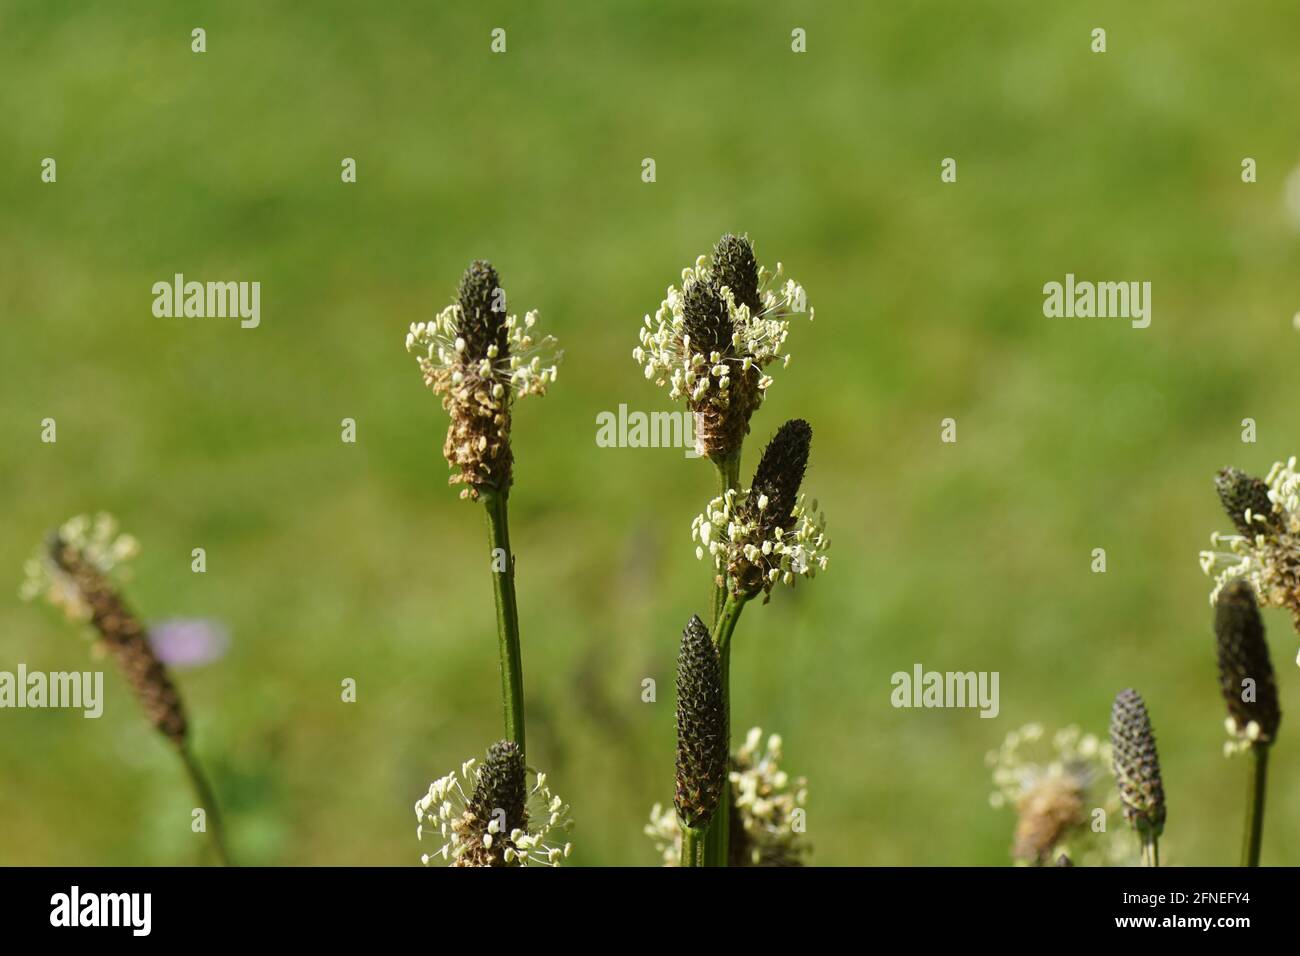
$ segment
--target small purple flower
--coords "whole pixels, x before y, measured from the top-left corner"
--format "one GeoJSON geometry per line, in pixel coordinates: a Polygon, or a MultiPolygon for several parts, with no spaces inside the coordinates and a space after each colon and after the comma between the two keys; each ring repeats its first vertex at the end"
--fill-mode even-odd
{"type": "Polygon", "coordinates": [[[159,622],[151,626],[149,632],[150,640],[157,655],[167,666],[179,669],[188,669],[206,665],[224,656],[230,641],[229,632],[224,625],[214,619],[191,619],[177,618],[159,622]]]}

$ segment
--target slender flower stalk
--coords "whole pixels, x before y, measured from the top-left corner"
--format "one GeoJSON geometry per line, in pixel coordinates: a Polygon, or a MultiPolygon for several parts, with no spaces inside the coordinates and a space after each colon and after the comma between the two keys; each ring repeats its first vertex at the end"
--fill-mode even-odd
{"type": "Polygon", "coordinates": [[[118,533],[115,519],[102,512],[93,519],[86,516],[76,516],[50,535],[35,557],[28,561],[22,595],[27,600],[41,596],[63,611],[69,619],[89,623],[97,635],[98,643],[111,655],[142,708],[148,722],[174,746],[200,807],[204,810],[211,848],[220,865],[228,865],[222,821],[215,794],[193,750],[184,705],[167,669],[153,648],[144,624],[130,609],[109,579],[110,572],[139,551],[134,537],[118,533]]]}
{"type": "Polygon", "coordinates": [[[1117,695],[1113,704],[1110,728],[1113,766],[1125,818],[1140,838],[1145,864],[1154,867],[1159,865],[1158,842],[1166,821],[1166,807],[1156,742],[1144,701],[1136,690],[1126,689],[1117,695]]]}
{"type": "Polygon", "coordinates": [[[514,557],[510,546],[506,494],[492,489],[482,491],[480,497],[485,507],[490,552],[493,556],[493,581],[498,631],[504,717],[506,736],[523,751],[525,744],[522,661],[519,621],[514,579],[514,557]]]}
{"type": "Polygon", "coordinates": [[[682,866],[704,866],[705,832],[716,814],[727,782],[728,736],[727,716],[724,705],[723,680],[718,650],[699,616],[693,616],[683,632],[677,670],[677,735],[675,804],[683,839],[682,866]]]}
{"type": "MultiPolygon", "coordinates": [[[[729,668],[732,637],[745,604],[762,592],[765,604],[777,583],[793,586],[799,577],[811,578],[826,566],[829,543],[816,502],[806,505],[800,490],[810,453],[811,429],[807,422],[796,418],[783,424],[764,451],[748,490],[731,489],[712,501],[691,526],[698,560],[708,555],[714,565],[716,585],[726,588],[726,597],[717,616],[714,635],[722,665],[725,704],[730,714],[729,668]]],[[[726,860],[731,813],[719,814],[710,828],[707,853],[713,861],[726,860]]]]}
{"type": "Polygon", "coordinates": [[[449,483],[463,485],[461,497],[481,501],[485,507],[497,619],[505,732],[523,755],[525,748],[522,659],[515,582],[515,561],[509,538],[507,499],[512,482],[514,459],[510,441],[513,401],[528,395],[544,395],[556,378],[558,353],[551,358],[556,343],[552,337],[535,338],[536,312],[527,312],[522,320],[507,312],[505,294],[496,271],[487,261],[475,260],[464,273],[458,287],[456,300],[431,321],[412,324],[406,338],[406,350],[415,354],[426,385],[439,396],[451,420],[442,452],[454,471],[449,483]]]}
{"type": "Polygon", "coordinates": [[[1242,866],[1259,866],[1265,802],[1268,756],[1280,725],[1281,715],[1277,685],[1254,592],[1244,580],[1233,580],[1220,592],[1215,608],[1215,628],[1220,686],[1228,711],[1226,725],[1230,738],[1225,744],[1225,755],[1248,752],[1250,763],[1247,779],[1247,807],[1242,856],[1242,866]]]}

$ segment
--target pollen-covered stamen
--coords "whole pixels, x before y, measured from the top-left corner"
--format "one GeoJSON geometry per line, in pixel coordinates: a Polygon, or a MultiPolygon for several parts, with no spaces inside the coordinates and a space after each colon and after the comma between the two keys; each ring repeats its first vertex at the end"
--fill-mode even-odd
{"type": "Polygon", "coordinates": [[[1126,689],[1117,695],[1113,704],[1110,730],[1113,766],[1125,818],[1134,829],[1145,838],[1159,836],[1162,832],[1166,817],[1166,807],[1156,742],[1144,701],[1134,689],[1126,689]]]}
{"type": "Polygon", "coordinates": [[[1215,610],[1215,626],[1220,686],[1228,711],[1227,727],[1233,739],[1228,744],[1228,752],[1248,749],[1252,746],[1269,744],[1275,740],[1281,717],[1277,685],[1254,592],[1247,582],[1239,580],[1231,583],[1219,594],[1215,610]]]}
{"type": "Polygon", "coordinates": [[[727,778],[728,741],[727,715],[722,686],[722,672],[718,652],[705,626],[698,616],[693,616],[683,633],[677,667],[677,710],[676,790],[675,805],[679,818],[687,827],[700,828],[709,822],[717,809],[727,778]]]}

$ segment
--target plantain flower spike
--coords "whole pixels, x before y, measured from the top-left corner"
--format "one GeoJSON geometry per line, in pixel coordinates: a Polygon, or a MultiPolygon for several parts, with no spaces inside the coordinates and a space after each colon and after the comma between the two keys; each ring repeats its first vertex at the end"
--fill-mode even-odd
{"type": "Polygon", "coordinates": [[[825,532],[825,519],[814,501],[807,503],[800,490],[810,451],[811,428],[805,420],[797,419],[784,423],[764,451],[749,489],[732,489],[710,502],[704,513],[695,518],[691,528],[698,558],[711,557],[720,581],[729,577],[732,591],[739,596],[752,597],[763,591],[767,596],[778,582],[793,585],[799,576],[811,578],[827,567],[829,542],[825,532]]]}
{"type": "Polygon", "coordinates": [[[737,454],[749,429],[750,418],[761,403],[772,380],[766,369],[778,361],[787,365],[790,357],[784,350],[791,315],[806,313],[813,318],[802,285],[785,278],[780,262],[774,274],[759,266],[749,237],[726,234],[716,244],[712,256],[699,256],[694,266],[683,270],[681,289],[671,285],[654,318],[646,314],[634,358],[644,369],[646,378],[669,390],[670,398],[683,400],[695,418],[696,452],[717,461],[737,454]]]}
{"type": "Polygon", "coordinates": [[[685,826],[699,829],[707,826],[717,809],[727,780],[728,744],[727,710],[724,701],[722,670],[718,652],[707,629],[698,616],[693,616],[683,632],[677,666],[677,731],[675,807],[679,818],[685,826]]]}
{"type": "Polygon", "coordinates": [[[1219,497],[1235,527],[1235,533],[1215,533],[1211,535],[1211,549],[1200,553],[1202,570],[1216,579],[1209,598],[1213,605],[1229,585],[1241,579],[1250,585],[1260,606],[1290,609],[1295,627],[1300,631],[1300,472],[1296,472],[1296,458],[1292,457],[1286,462],[1275,462],[1264,479],[1258,479],[1232,468],[1221,470],[1215,481],[1219,497]]]}
{"type": "MultiPolygon", "coordinates": [[[[812,849],[806,835],[806,806],[809,785],[804,777],[792,777],[782,768],[783,742],[778,734],[770,734],[765,741],[760,727],[750,729],[742,746],[732,755],[728,775],[731,797],[730,839],[728,865],[732,867],[796,867],[806,865],[812,849]]],[[[681,862],[681,822],[675,809],[655,804],[643,832],[652,839],[666,866],[679,866],[681,862]]]]}
{"type": "Polygon", "coordinates": [[[1161,836],[1166,818],[1166,807],[1156,742],[1144,701],[1137,691],[1128,688],[1117,695],[1113,704],[1110,729],[1113,766],[1125,818],[1144,840],[1161,836]]]}
{"type": "Polygon", "coordinates": [[[527,312],[522,319],[507,312],[505,294],[496,271],[488,261],[475,260],[465,272],[458,287],[457,301],[442,310],[432,321],[412,324],[406,338],[406,351],[415,354],[426,385],[440,398],[451,419],[442,453],[455,471],[449,483],[465,485],[460,496],[477,499],[483,487],[506,493],[512,483],[513,459],[510,437],[513,400],[528,395],[544,395],[556,378],[559,355],[552,336],[536,337],[537,312],[527,312]]]}
{"type": "Polygon", "coordinates": [[[1275,740],[1281,717],[1277,685],[1254,592],[1244,580],[1233,580],[1220,592],[1215,609],[1215,628],[1220,686],[1228,711],[1226,725],[1230,739],[1225,745],[1225,754],[1243,752],[1253,747],[1268,746],[1275,740]]]}
{"type": "Polygon", "coordinates": [[[69,619],[89,623],[97,635],[99,645],[108,652],[141,705],[148,721],[177,747],[184,747],[188,730],[187,718],[182,702],[166,668],[156,654],[141,620],[129,609],[108,576],[139,551],[134,537],[119,533],[116,519],[103,512],[93,518],[83,515],[72,518],[48,536],[43,546],[25,566],[26,577],[21,593],[25,600],[43,597],[62,610],[69,619]]]}
{"type": "Polygon", "coordinates": [[[415,806],[418,839],[434,834],[443,842],[435,852],[421,857],[426,866],[438,858],[455,867],[509,867],[535,865],[558,866],[571,854],[571,844],[554,842],[557,834],[571,827],[569,807],[550,790],[544,773],[535,774],[525,766],[522,754],[515,743],[503,740],[491,745],[482,764],[471,757],[458,770],[434,781],[415,806]]]}

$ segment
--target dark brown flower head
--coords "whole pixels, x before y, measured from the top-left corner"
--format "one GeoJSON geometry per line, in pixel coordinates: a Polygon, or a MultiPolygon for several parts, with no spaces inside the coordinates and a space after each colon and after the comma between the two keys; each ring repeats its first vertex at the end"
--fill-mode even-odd
{"type": "Polygon", "coordinates": [[[1117,695],[1113,704],[1110,729],[1114,769],[1125,818],[1143,838],[1158,837],[1162,832],[1166,817],[1166,807],[1155,737],[1143,699],[1134,689],[1126,689],[1117,695]]]}
{"type": "Polygon", "coordinates": [[[1275,740],[1281,717],[1277,685],[1253,589],[1246,581],[1236,580],[1225,586],[1218,596],[1215,611],[1215,621],[1220,687],[1236,731],[1247,743],[1270,744],[1275,740]],[[1251,724],[1257,725],[1253,737],[1249,729],[1251,724]]]}
{"type": "Polygon", "coordinates": [[[470,840],[471,850],[462,856],[458,866],[506,866],[505,850],[514,847],[509,838],[514,830],[528,831],[527,800],[527,773],[522,754],[514,743],[502,740],[492,745],[479,771],[478,781],[469,800],[463,825],[473,830],[474,839],[470,840]],[[488,847],[482,837],[493,836],[488,847]]]}
{"type": "Polygon", "coordinates": [[[764,450],[753,479],[751,496],[756,506],[760,496],[767,497],[767,506],[762,509],[760,525],[766,538],[775,528],[789,528],[809,458],[812,432],[810,424],[803,419],[793,419],[782,425],[764,450]]]}
{"type": "Polygon", "coordinates": [[[187,720],[180,697],[164,666],[155,653],[142,623],[127,607],[107,578],[77,545],[67,540],[58,532],[53,532],[45,539],[50,560],[71,586],[80,602],[88,611],[90,621],[140,703],[149,722],[177,746],[184,746],[187,732],[187,720]]]}
{"type": "Polygon", "coordinates": [[[466,364],[476,364],[485,358],[501,361],[509,358],[509,343],[506,324],[506,304],[498,273],[487,260],[474,260],[466,270],[459,283],[457,297],[461,312],[460,332],[465,341],[464,356],[466,364]],[[497,346],[495,353],[489,354],[491,345],[497,346]]]}
{"type": "Polygon", "coordinates": [[[698,616],[693,616],[683,633],[677,668],[677,733],[675,806],[679,818],[684,825],[695,828],[704,827],[714,815],[727,782],[728,740],[727,716],[723,698],[721,666],[718,653],[706,627],[698,616]]]}
{"type": "Polygon", "coordinates": [[[731,348],[733,328],[727,304],[716,283],[708,278],[692,278],[686,281],[683,290],[683,332],[689,339],[689,345],[694,350],[708,356],[715,352],[725,356],[731,348]]]}
{"type": "Polygon", "coordinates": [[[768,572],[778,566],[770,549],[763,554],[763,542],[776,540],[778,528],[784,535],[794,528],[794,513],[809,457],[812,430],[809,423],[801,419],[793,419],[781,426],[762,454],[750,490],[737,510],[742,526],[753,528],[747,536],[759,552],[740,546],[729,569],[740,591],[752,596],[774,584],[768,572]]]}
{"type": "Polygon", "coordinates": [[[722,236],[714,249],[712,257],[712,270],[714,279],[718,286],[730,289],[737,305],[748,306],[751,316],[756,316],[763,312],[760,291],[759,268],[752,245],[747,235],[739,237],[729,233],[722,236]]]}
{"type": "Polygon", "coordinates": [[[1215,486],[1224,509],[1240,534],[1253,539],[1258,534],[1278,530],[1280,518],[1276,513],[1268,493],[1269,487],[1266,482],[1230,466],[1219,471],[1215,478],[1215,486]],[[1246,520],[1247,511],[1251,516],[1251,521],[1246,520]]]}

